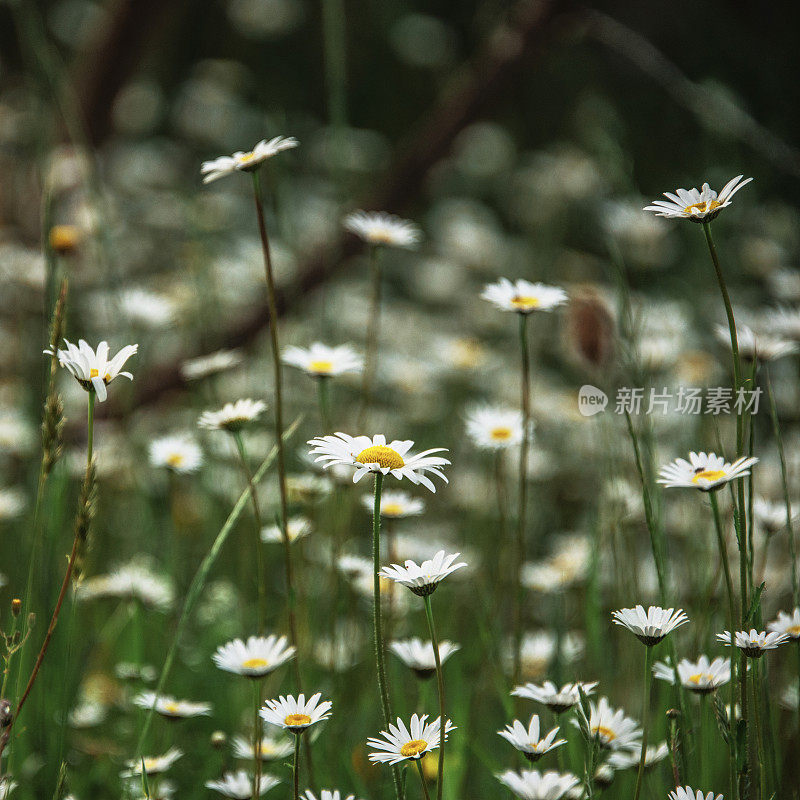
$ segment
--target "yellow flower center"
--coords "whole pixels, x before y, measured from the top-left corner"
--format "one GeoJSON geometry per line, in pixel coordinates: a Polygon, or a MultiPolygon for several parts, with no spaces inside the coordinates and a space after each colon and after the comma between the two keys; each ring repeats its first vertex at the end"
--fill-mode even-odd
{"type": "Polygon", "coordinates": [[[177,703],[172,702],[164,705],[162,710],[166,713],[171,714],[177,714],[180,709],[177,703]]]}
{"type": "Polygon", "coordinates": [[[383,508],[382,513],[386,516],[400,516],[403,512],[403,506],[398,503],[386,503],[383,508]]]}
{"type": "Polygon", "coordinates": [[[265,659],[261,658],[251,658],[246,660],[242,663],[242,667],[246,669],[261,669],[269,666],[269,662],[265,659]]]}
{"type": "Polygon", "coordinates": [[[691,214],[695,211],[704,214],[714,210],[722,204],[718,200],[713,200],[709,202],[699,202],[685,207],[684,213],[691,214]]]}
{"type": "Polygon", "coordinates": [[[331,361],[323,360],[317,360],[310,362],[309,369],[312,373],[319,374],[328,374],[332,372],[333,368],[333,364],[331,361]]]}
{"type": "Polygon", "coordinates": [[[500,441],[505,441],[509,440],[512,436],[512,430],[507,427],[499,427],[492,429],[491,434],[490,433],[492,439],[500,441]]]}
{"type": "MultiPolygon", "coordinates": [[[[99,370],[93,367],[90,371],[89,380],[99,376],[99,370]]],[[[104,382],[108,383],[111,379],[110,373],[106,373],[103,378],[104,382]]]]}
{"type": "Polygon", "coordinates": [[[794,625],[787,628],[785,632],[792,637],[796,637],[800,636],[800,625],[794,625]]]}
{"type": "Polygon", "coordinates": [[[51,248],[56,252],[64,254],[71,253],[77,246],[80,242],[81,236],[81,232],[76,226],[70,225],[56,225],[49,231],[49,240],[51,248]]]}
{"type": "Polygon", "coordinates": [[[168,456],[167,461],[168,466],[175,468],[179,468],[184,464],[185,460],[184,454],[180,453],[174,453],[168,456]]]}
{"type": "Polygon", "coordinates": [[[160,767],[158,759],[152,758],[146,758],[143,760],[145,772],[149,773],[155,771],[160,767]]]}
{"type": "Polygon", "coordinates": [[[251,151],[243,154],[239,158],[240,163],[247,163],[251,161],[255,158],[255,154],[251,151]]]}
{"type": "Polygon", "coordinates": [[[399,753],[405,757],[414,757],[425,751],[428,745],[425,740],[419,739],[421,740],[413,740],[402,745],[399,753]]]}
{"type": "Polygon", "coordinates": [[[538,297],[517,295],[511,299],[511,305],[520,310],[527,310],[535,308],[540,305],[540,301],[538,297]]]}
{"type": "Polygon", "coordinates": [[[609,743],[616,738],[616,733],[611,729],[605,726],[600,725],[592,728],[592,733],[599,738],[605,743],[609,743]]]}
{"type": "Polygon", "coordinates": [[[697,483],[701,480],[705,480],[711,482],[717,481],[727,476],[723,470],[701,470],[695,474],[692,480],[693,483],[697,483]]]}
{"type": "Polygon", "coordinates": [[[377,463],[381,468],[390,469],[398,469],[403,467],[405,463],[402,457],[396,451],[389,447],[384,445],[376,445],[367,448],[360,453],[355,458],[355,462],[363,464],[370,464],[377,463]]]}
{"type": "Polygon", "coordinates": [[[369,232],[369,241],[375,244],[392,244],[394,240],[392,233],[389,229],[374,229],[369,232]]]}
{"type": "Polygon", "coordinates": [[[692,675],[688,678],[688,682],[695,685],[698,685],[706,679],[706,675],[702,673],[699,673],[692,675]]]}
{"type": "Polygon", "coordinates": [[[291,714],[286,717],[284,721],[287,727],[298,727],[308,725],[311,723],[311,717],[305,714],[295,713],[297,714],[291,714]]]}

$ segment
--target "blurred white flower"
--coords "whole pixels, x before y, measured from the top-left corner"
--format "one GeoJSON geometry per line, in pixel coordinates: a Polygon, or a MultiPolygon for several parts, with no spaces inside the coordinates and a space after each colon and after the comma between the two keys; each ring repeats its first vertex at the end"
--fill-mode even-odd
{"type": "Polygon", "coordinates": [[[202,451],[197,443],[187,435],[179,434],[162,437],[152,441],[149,448],[149,455],[151,466],[158,468],[167,468],[177,473],[186,474],[197,471],[203,463],[202,451]]]}
{"type": "Polygon", "coordinates": [[[416,247],[422,238],[421,230],[414,223],[383,212],[371,212],[357,211],[347,215],[343,221],[343,227],[348,231],[356,235],[368,244],[375,246],[385,246],[403,248],[407,249],[416,247]]]}

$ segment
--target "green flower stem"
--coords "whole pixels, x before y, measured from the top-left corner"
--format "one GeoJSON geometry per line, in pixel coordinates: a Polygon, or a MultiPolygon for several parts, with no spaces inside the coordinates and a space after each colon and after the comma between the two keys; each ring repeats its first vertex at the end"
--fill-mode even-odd
{"type": "Polygon", "coordinates": [[[708,715],[708,694],[704,693],[700,695],[700,706],[699,737],[698,748],[700,763],[700,779],[702,787],[708,785],[709,756],[708,715]]]}
{"type": "Polygon", "coordinates": [[[94,425],[94,414],[96,395],[93,390],[88,393],[87,418],[87,475],[91,466],[93,455],[94,425]]]}
{"type": "Polygon", "coordinates": [[[426,615],[433,648],[437,677],[437,684],[439,700],[440,730],[437,788],[437,800],[441,800],[443,788],[445,737],[446,720],[445,715],[445,699],[443,673],[440,657],[438,640],[435,628],[431,599],[431,595],[424,596],[426,615]]]}
{"type": "Polygon", "coordinates": [[[430,800],[430,795],[427,786],[425,778],[422,767],[422,757],[414,759],[416,764],[422,787],[425,800],[430,800]]]}
{"type": "Polygon", "coordinates": [[[643,731],[641,751],[634,795],[634,800],[639,800],[645,767],[650,718],[650,691],[652,679],[653,646],[646,646],[645,651],[644,681],[643,696],[643,709],[642,713],[643,723],[643,731]]]}
{"type": "Polygon", "coordinates": [[[254,760],[253,793],[253,800],[257,800],[260,796],[262,765],[261,751],[262,729],[262,721],[259,713],[261,704],[261,687],[262,683],[260,679],[253,679],[253,686],[254,704],[253,709],[254,713],[253,720],[253,746],[254,760]]]}
{"type": "Polygon", "coordinates": [[[762,722],[761,705],[758,687],[759,687],[759,659],[752,659],[752,679],[754,716],[756,732],[759,766],[759,796],[760,800],[767,800],[768,796],[766,788],[767,760],[764,745],[764,739],[762,722]]]}
{"type": "MultiPolygon", "coordinates": [[[[274,377],[274,413],[275,435],[277,450],[277,467],[280,503],[280,521],[283,537],[285,561],[285,577],[287,588],[287,601],[288,621],[291,644],[297,648],[298,642],[295,615],[296,598],[294,589],[290,542],[288,534],[288,520],[285,457],[283,434],[282,386],[281,360],[277,328],[278,316],[276,291],[270,249],[262,200],[259,171],[252,172],[254,196],[265,267],[268,301],[269,325],[274,377]]],[[[303,691],[298,657],[292,660],[298,692],[303,691]]]]}
{"type": "Polygon", "coordinates": [[[379,346],[382,282],[380,256],[381,250],[379,246],[374,245],[370,247],[371,293],[367,331],[364,370],[362,377],[361,406],[358,420],[360,429],[364,428],[366,421],[366,416],[370,405],[379,346]]]}
{"type": "Polygon", "coordinates": [[[260,510],[260,506],[252,473],[249,464],[246,450],[241,432],[239,430],[231,432],[236,445],[250,492],[256,528],[255,533],[255,539],[258,597],[258,631],[263,634],[266,628],[267,615],[266,576],[261,539],[261,532],[263,528],[263,521],[260,510]]]}
{"type": "MultiPolygon", "coordinates": [[[[376,471],[374,485],[373,530],[373,618],[374,640],[378,685],[384,722],[387,731],[389,727],[391,718],[391,709],[385,669],[379,572],[380,568],[380,532],[381,516],[380,511],[381,497],[384,475],[376,471]]],[[[398,770],[395,765],[392,769],[393,778],[397,800],[401,799],[400,783],[398,770]]]]}
{"type": "Polygon", "coordinates": [[[521,366],[521,402],[523,431],[520,452],[518,483],[518,510],[516,536],[516,543],[512,613],[513,649],[513,685],[520,683],[522,631],[522,568],[525,558],[525,546],[527,494],[527,466],[530,441],[530,422],[531,418],[530,399],[530,358],[528,340],[528,314],[519,314],[519,331],[521,366]]]}
{"type": "Polygon", "coordinates": [[[296,732],[295,736],[295,740],[293,766],[293,796],[294,800],[299,800],[299,771],[300,749],[300,742],[302,734],[296,732]]]}

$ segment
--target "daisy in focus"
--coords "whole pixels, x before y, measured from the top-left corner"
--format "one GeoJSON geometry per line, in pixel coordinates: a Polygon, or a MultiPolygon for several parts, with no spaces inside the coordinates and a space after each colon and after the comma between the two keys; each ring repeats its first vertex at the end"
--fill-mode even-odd
{"type": "Polygon", "coordinates": [[[315,342],[307,349],[294,346],[285,347],[282,357],[283,363],[295,367],[316,378],[324,378],[336,376],[347,373],[360,373],[364,366],[364,359],[349,345],[330,347],[319,342],[315,342]]]}
{"type": "Polygon", "coordinates": [[[376,246],[385,246],[409,249],[415,248],[419,243],[422,237],[422,233],[418,226],[411,222],[383,212],[372,212],[356,211],[346,216],[343,221],[343,227],[360,238],[369,245],[376,246]]]}
{"type": "MultiPolygon", "coordinates": [[[[424,641],[417,637],[413,637],[407,640],[397,640],[390,643],[389,648],[404,664],[414,671],[419,678],[424,679],[432,677],[435,673],[436,669],[434,647],[431,641],[424,641]]],[[[459,645],[444,640],[439,643],[439,658],[442,665],[456,652],[460,649],[459,645]]]]}
{"type": "Polygon", "coordinates": [[[696,187],[689,190],[678,188],[675,193],[669,192],[662,193],[669,201],[655,200],[652,205],[646,207],[642,210],[654,212],[656,215],[670,218],[688,219],[694,222],[709,222],[718,216],[722,209],[731,204],[731,199],[736,192],[754,179],[750,178],[742,180],[743,175],[738,175],[727,183],[719,193],[711,189],[708,183],[704,183],[700,192],[696,187]]]}
{"type": "MultiPolygon", "coordinates": [[[[629,749],[640,746],[642,731],[637,722],[631,718],[627,717],[623,709],[614,709],[609,703],[606,697],[601,697],[598,703],[590,701],[590,710],[589,729],[602,748],[612,750],[629,749]]],[[[578,720],[572,720],[575,725],[579,725],[578,720]]]]}
{"type": "Polygon", "coordinates": [[[510,770],[498,775],[497,779],[521,800],[557,800],[568,795],[580,782],[576,776],[570,773],[563,773],[552,771],[541,773],[536,770],[523,770],[518,773],[510,770]]]}
{"type": "MultiPolygon", "coordinates": [[[[397,764],[406,760],[418,760],[427,752],[439,748],[441,733],[440,717],[427,723],[428,715],[419,716],[415,713],[411,718],[408,728],[401,718],[397,718],[397,726],[389,724],[389,731],[382,731],[379,735],[385,738],[367,738],[367,746],[374,749],[369,755],[369,760],[376,763],[397,764]]],[[[444,741],[448,740],[448,734],[456,728],[447,719],[444,731],[444,741]]]]}
{"type": "Polygon", "coordinates": [[[514,282],[502,277],[498,282],[486,285],[480,297],[492,303],[501,310],[514,312],[527,315],[535,311],[551,311],[567,302],[568,296],[563,289],[539,283],[534,283],[520,278],[514,282]]]}
{"type": "Polygon", "coordinates": [[[550,681],[545,681],[541,686],[531,683],[516,687],[511,693],[514,696],[530,699],[543,704],[556,714],[564,713],[580,702],[580,690],[588,696],[593,693],[598,682],[574,683],[568,683],[558,689],[556,685],[550,681]]]}
{"type": "Polygon", "coordinates": [[[197,471],[203,463],[202,452],[197,442],[186,435],[179,434],[162,437],[151,442],[149,449],[149,459],[152,466],[158,468],[166,468],[180,474],[189,474],[197,471]]]}
{"type": "MultiPolygon", "coordinates": [[[[752,629],[748,631],[735,631],[732,643],[741,650],[748,658],[761,658],[766,651],[774,649],[791,639],[787,634],[778,632],[760,632],[752,629]]],[[[729,631],[725,631],[716,635],[717,640],[726,645],[731,646],[731,635],[729,631]]]]}
{"type": "MultiPolygon", "coordinates": [[[[207,781],[204,787],[214,790],[227,797],[243,800],[253,797],[253,778],[244,769],[236,772],[226,772],[221,779],[207,781]]],[[[259,795],[264,794],[281,782],[272,775],[261,775],[259,789],[259,795]]]]}
{"type": "Polygon", "coordinates": [[[293,137],[278,136],[268,140],[262,140],[249,151],[238,151],[229,156],[222,156],[210,161],[203,162],[201,166],[201,173],[203,177],[203,183],[206,184],[239,171],[252,172],[258,169],[264,161],[286,150],[296,148],[299,144],[298,140],[293,137]]]}
{"type": "Polygon", "coordinates": [[[628,608],[611,612],[614,623],[623,626],[636,635],[642,643],[649,647],[661,642],[669,633],[678,627],[689,622],[688,616],[682,610],[666,609],[656,606],[650,606],[646,612],[641,604],[633,608],[628,608]]]}
{"type": "Polygon", "coordinates": [[[689,461],[679,458],[660,469],[657,482],[669,488],[695,488],[706,493],[720,488],[726,483],[750,475],[750,467],[759,462],[757,457],[742,457],[731,463],[726,462],[723,457],[712,453],[690,452],[689,461]]]}
{"type": "Polygon", "coordinates": [[[332,702],[328,700],[319,703],[322,693],[316,693],[306,701],[303,693],[296,698],[290,695],[266,701],[265,705],[260,711],[260,715],[264,721],[287,730],[296,735],[302,734],[306,729],[312,725],[329,718],[331,714],[332,702]]]}
{"type": "Polygon", "coordinates": [[[129,372],[121,371],[126,361],[138,351],[138,344],[128,345],[122,348],[113,358],[109,359],[109,344],[105,341],[100,342],[95,352],[84,339],[80,339],[77,347],[64,338],[66,350],[57,349],[55,353],[48,349],[43,352],[47,355],[57,357],[59,364],[70,372],[87,392],[94,392],[101,403],[107,399],[107,386],[117,377],[122,376],[133,381],[133,375],[129,372]]]}
{"type": "Polygon", "coordinates": [[[312,790],[308,789],[305,794],[301,796],[304,800],[355,800],[355,795],[352,794],[342,798],[339,790],[329,790],[323,789],[320,794],[319,799],[317,797],[312,790]]]}
{"type": "Polygon", "coordinates": [[[179,719],[210,715],[212,708],[210,703],[179,700],[167,695],[159,695],[154,692],[143,692],[133,699],[133,703],[141,708],[154,710],[162,716],[172,719],[179,719]]]}
{"type": "MultiPolygon", "coordinates": [[[[381,493],[380,504],[380,513],[382,518],[395,519],[411,516],[417,516],[423,514],[425,509],[425,504],[422,499],[414,497],[404,491],[386,491],[381,493]]],[[[362,505],[372,513],[374,505],[374,496],[365,494],[362,498],[362,505]]]]}
{"type": "Polygon", "coordinates": [[[507,449],[521,444],[523,436],[523,415],[518,410],[499,406],[483,406],[474,408],[467,412],[466,419],[466,431],[468,436],[477,447],[495,451],[507,449]]]}
{"type": "Polygon", "coordinates": [[[378,434],[372,437],[364,436],[353,437],[345,433],[338,432],[334,435],[318,437],[307,442],[313,448],[309,454],[316,457],[315,462],[322,462],[325,469],[338,465],[355,467],[353,482],[357,482],[367,473],[389,474],[398,479],[406,478],[415,484],[420,484],[435,493],[435,486],[425,473],[430,473],[447,483],[448,481],[440,468],[450,464],[449,460],[431,454],[445,452],[446,448],[432,448],[416,455],[408,455],[415,442],[408,440],[393,440],[387,445],[385,436],[378,434]]]}
{"type": "Polygon", "coordinates": [[[669,793],[669,800],[723,800],[723,795],[719,794],[715,795],[713,791],[704,794],[701,790],[695,790],[688,786],[682,787],[678,787],[669,793]]]}
{"type": "MultiPolygon", "coordinates": [[[[685,659],[679,661],[677,667],[678,677],[682,685],[688,690],[697,694],[707,694],[728,683],[731,676],[729,658],[716,657],[711,662],[706,655],[701,655],[695,662],[685,659]]],[[[656,662],[653,666],[653,673],[654,677],[674,685],[675,675],[672,665],[666,662],[656,662]]]]}
{"type": "Polygon", "coordinates": [[[457,570],[468,565],[463,562],[454,563],[460,554],[458,553],[446,555],[444,550],[439,550],[432,559],[424,561],[418,565],[413,560],[407,560],[404,566],[394,564],[388,567],[383,567],[379,572],[380,577],[390,579],[407,587],[415,594],[423,597],[431,594],[443,579],[457,570]]]}
{"type": "Polygon", "coordinates": [[[223,430],[233,433],[238,432],[257,419],[266,409],[266,402],[249,399],[241,399],[234,402],[226,403],[220,410],[203,412],[198,421],[198,427],[210,430],[223,430]]]}
{"type": "Polygon", "coordinates": [[[529,761],[536,762],[546,753],[566,743],[566,739],[555,739],[560,727],[553,728],[546,736],[540,738],[540,721],[538,715],[533,714],[527,730],[521,721],[515,720],[502,731],[497,732],[518,750],[523,753],[529,761]]]}
{"type": "Polygon", "coordinates": [[[783,634],[796,641],[800,641],[800,608],[795,607],[791,614],[779,610],[777,619],[768,624],[768,630],[775,633],[783,634]]]}
{"type": "Polygon", "coordinates": [[[246,643],[241,639],[236,639],[218,648],[212,660],[219,669],[251,678],[261,678],[270,673],[291,659],[295,654],[295,648],[287,645],[287,637],[271,635],[267,637],[252,636],[248,638],[246,643]]]}

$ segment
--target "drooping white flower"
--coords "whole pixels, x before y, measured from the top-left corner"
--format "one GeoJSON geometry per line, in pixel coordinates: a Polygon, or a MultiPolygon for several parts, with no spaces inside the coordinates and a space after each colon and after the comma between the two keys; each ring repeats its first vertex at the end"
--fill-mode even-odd
{"type": "Polygon", "coordinates": [[[343,223],[345,229],[359,237],[368,244],[375,246],[386,246],[409,249],[416,247],[422,238],[422,233],[418,226],[412,222],[383,212],[372,212],[356,211],[346,216],[343,223]]]}
{"type": "Polygon", "coordinates": [[[768,630],[780,634],[784,634],[794,640],[800,640],[800,607],[795,607],[791,614],[781,611],[778,612],[777,619],[768,624],[768,630]]]}
{"type": "Polygon", "coordinates": [[[560,689],[549,680],[544,682],[541,686],[531,683],[516,687],[511,693],[511,695],[531,699],[541,703],[557,714],[565,713],[580,701],[580,689],[587,696],[592,695],[598,682],[580,682],[564,684],[560,689]]]}
{"type": "MultiPolygon", "coordinates": [[[[775,649],[791,639],[787,634],[779,632],[760,632],[753,629],[749,631],[734,631],[733,644],[741,650],[749,658],[760,658],[768,650],[775,649]]],[[[716,635],[717,640],[729,646],[731,645],[731,634],[728,630],[716,635]]]]}
{"type": "Polygon", "coordinates": [[[581,783],[574,774],[549,771],[542,773],[536,770],[523,770],[519,773],[509,770],[501,774],[497,775],[497,779],[521,800],[559,800],[564,797],[581,783]]]}
{"type": "Polygon", "coordinates": [[[304,694],[300,694],[297,698],[290,695],[266,701],[265,705],[260,711],[260,715],[266,722],[288,730],[297,735],[303,732],[312,725],[329,718],[331,714],[332,702],[327,700],[320,703],[321,693],[316,693],[306,701],[304,694]]]}
{"type": "Polygon", "coordinates": [[[419,565],[411,560],[406,560],[404,566],[396,564],[381,569],[379,575],[402,584],[419,596],[425,596],[432,593],[443,579],[460,568],[468,566],[465,562],[454,563],[460,554],[458,553],[446,555],[444,550],[439,550],[432,559],[424,561],[419,565]]]}
{"type": "MultiPolygon", "coordinates": [[[[413,637],[407,640],[397,640],[390,643],[389,648],[400,660],[415,672],[417,676],[424,679],[432,677],[435,673],[436,668],[434,647],[431,641],[423,641],[418,637],[413,637]]],[[[442,639],[438,646],[440,662],[443,666],[448,658],[460,649],[459,645],[442,639]]]]}
{"type": "Polygon", "coordinates": [[[520,278],[514,282],[502,277],[498,282],[486,285],[480,297],[487,300],[502,310],[515,312],[521,314],[527,314],[537,311],[551,311],[567,301],[568,295],[563,289],[539,283],[534,283],[520,278]]]}
{"type": "Polygon", "coordinates": [[[474,408],[468,411],[466,417],[466,430],[468,436],[476,446],[483,449],[494,450],[503,450],[520,445],[523,437],[523,416],[519,410],[498,406],[484,406],[474,408]]]}
{"type": "Polygon", "coordinates": [[[294,346],[285,347],[282,356],[282,361],[286,364],[302,370],[312,377],[322,378],[336,376],[346,373],[358,373],[363,370],[364,358],[348,345],[330,347],[319,342],[315,342],[307,349],[294,346]]]}
{"type": "Polygon", "coordinates": [[[235,433],[254,421],[263,413],[267,406],[265,402],[248,398],[227,403],[220,409],[216,411],[204,411],[198,421],[198,427],[210,430],[224,430],[235,433]]]}
{"type": "Polygon", "coordinates": [[[235,639],[219,647],[213,657],[215,665],[222,670],[252,678],[262,678],[287,662],[295,655],[296,648],[288,645],[287,637],[271,635],[266,637],[260,636],[250,636],[245,643],[242,639],[235,639]]]}
{"type": "Polygon", "coordinates": [[[728,482],[749,475],[751,467],[759,461],[756,457],[742,457],[731,463],[726,462],[723,457],[712,453],[690,452],[689,461],[679,458],[660,469],[658,483],[671,488],[695,488],[705,492],[716,490],[728,482]]]}
{"type": "Polygon", "coordinates": [[[678,188],[675,193],[669,192],[662,193],[669,201],[655,200],[651,205],[644,208],[645,211],[651,211],[662,217],[688,219],[694,222],[708,222],[712,220],[720,213],[722,209],[730,205],[732,196],[740,189],[754,179],[750,178],[742,180],[743,175],[738,175],[727,183],[719,193],[711,189],[708,183],[704,183],[700,192],[696,187],[689,190],[678,188]]]}
{"type": "Polygon", "coordinates": [[[566,743],[566,739],[556,739],[560,727],[552,728],[547,735],[540,738],[540,721],[538,715],[533,714],[527,729],[520,720],[515,720],[502,731],[497,732],[518,750],[523,753],[528,760],[532,762],[538,761],[544,754],[566,743]]]}
{"type": "MultiPolygon", "coordinates": [[[[225,796],[239,800],[249,800],[253,795],[254,778],[242,769],[236,772],[226,772],[221,779],[207,781],[204,787],[216,791],[225,796]]],[[[260,775],[259,795],[263,795],[281,782],[272,775],[260,775]]]]}
{"type": "Polygon", "coordinates": [[[672,608],[664,609],[658,606],[650,606],[646,612],[642,605],[638,605],[634,608],[628,608],[611,612],[614,623],[623,626],[632,632],[647,646],[655,645],[661,641],[673,630],[680,626],[689,622],[688,617],[682,609],[676,610],[672,608]]]}
{"type": "MultiPolygon", "coordinates": [[[[84,339],[80,339],[77,347],[64,338],[66,350],[57,349],[56,354],[60,365],[69,371],[86,391],[95,393],[100,403],[107,399],[107,385],[120,375],[133,381],[132,373],[121,371],[126,361],[138,351],[138,344],[128,345],[122,348],[113,358],[109,359],[109,344],[105,341],[100,342],[95,352],[84,339]]],[[[49,356],[55,355],[50,349],[42,351],[49,356]]]]}
{"type": "Polygon", "coordinates": [[[158,468],[166,468],[181,474],[189,474],[197,471],[203,463],[202,451],[196,441],[186,434],[176,434],[162,437],[152,441],[149,448],[149,458],[152,466],[158,468]]]}
{"type": "Polygon", "coordinates": [[[164,717],[176,719],[210,715],[212,707],[210,703],[204,702],[196,702],[184,700],[177,700],[173,697],[168,695],[159,695],[155,692],[148,691],[141,693],[132,700],[134,704],[145,709],[153,709],[164,717]]]}
{"type": "MultiPolygon", "coordinates": [[[[731,676],[729,658],[715,657],[712,662],[706,655],[701,655],[695,662],[685,659],[678,662],[677,669],[679,679],[682,685],[688,690],[698,694],[707,694],[728,683],[731,676]]],[[[674,685],[675,679],[675,672],[670,662],[656,662],[653,666],[653,673],[654,677],[674,685]]]]}
{"type": "Polygon", "coordinates": [[[251,151],[238,151],[229,156],[222,156],[210,161],[203,162],[201,169],[203,177],[203,183],[207,184],[220,178],[239,171],[252,172],[259,168],[263,162],[283,151],[297,147],[300,143],[293,137],[278,136],[268,140],[261,140],[251,151]]]}
{"type": "Polygon", "coordinates": [[[339,432],[334,435],[318,437],[307,442],[312,446],[311,455],[326,468],[340,464],[355,467],[353,482],[358,482],[366,473],[379,472],[384,475],[390,474],[397,479],[405,478],[416,484],[420,484],[435,493],[435,486],[425,473],[430,473],[448,482],[440,468],[450,464],[449,460],[431,454],[445,452],[446,448],[434,448],[415,455],[408,455],[415,442],[408,440],[393,440],[387,446],[386,437],[382,435],[352,437],[345,433],[339,432]]]}
{"type": "MultiPolygon", "coordinates": [[[[427,752],[439,748],[441,736],[441,721],[438,717],[430,723],[427,722],[428,715],[419,716],[414,713],[407,727],[401,718],[397,717],[397,725],[389,724],[389,731],[381,731],[380,735],[383,739],[374,737],[368,738],[366,743],[368,747],[374,748],[368,757],[370,761],[377,763],[386,763],[393,765],[406,760],[418,760],[427,752]]],[[[448,738],[448,734],[455,728],[448,719],[445,724],[445,742],[448,738]]]]}

